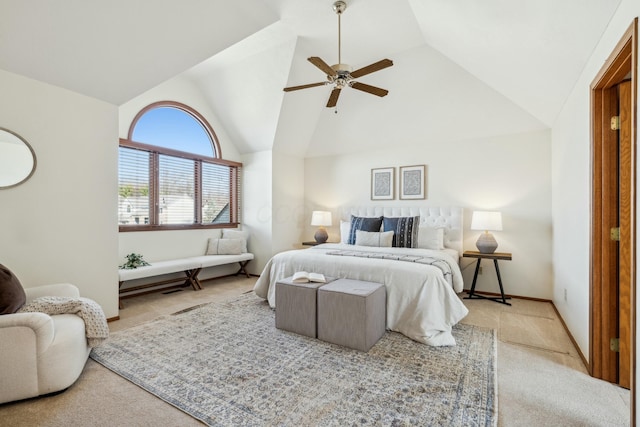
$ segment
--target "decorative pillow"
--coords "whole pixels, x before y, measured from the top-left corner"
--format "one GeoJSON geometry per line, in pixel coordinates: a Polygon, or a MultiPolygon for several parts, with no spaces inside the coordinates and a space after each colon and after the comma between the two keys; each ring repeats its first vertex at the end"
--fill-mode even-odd
{"type": "Polygon", "coordinates": [[[435,228],[424,225],[419,226],[418,243],[418,248],[440,250],[444,249],[444,228],[435,228]]]}
{"type": "Polygon", "coordinates": [[[247,253],[247,242],[249,238],[249,232],[242,230],[236,230],[224,229],[222,233],[222,239],[239,239],[243,240],[241,253],[247,253]]]}
{"type": "Polygon", "coordinates": [[[414,217],[383,217],[383,227],[384,231],[394,231],[393,243],[393,247],[414,248],[418,246],[418,237],[420,216],[416,216],[414,217]]]}
{"type": "Polygon", "coordinates": [[[356,231],[359,230],[373,232],[379,232],[381,229],[382,221],[383,217],[357,217],[352,215],[350,223],[351,224],[349,236],[348,244],[355,244],[356,236],[356,231]]]}
{"type": "Polygon", "coordinates": [[[17,312],[26,302],[26,295],[22,286],[16,276],[6,267],[0,264],[0,314],[9,314],[17,312]]]}
{"type": "Polygon", "coordinates": [[[246,245],[246,242],[242,239],[217,239],[209,238],[207,248],[206,255],[238,255],[242,253],[243,245],[246,245]]]}
{"type": "Polygon", "coordinates": [[[207,237],[213,239],[218,239],[222,238],[222,229],[208,229],[206,235],[207,233],[207,237]]]}
{"type": "Polygon", "coordinates": [[[380,232],[369,232],[360,230],[356,230],[356,238],[355,245],[378,247],[392,247],[392,243],[394,236],[394,231],[380,232]]]}
{"type": "Polygon", "coordinates": [[[351,229],[351,222],[349,221],[340,221],[340,227],[341,243],[346,244],[348,244],[350,231],[351,229]]]}

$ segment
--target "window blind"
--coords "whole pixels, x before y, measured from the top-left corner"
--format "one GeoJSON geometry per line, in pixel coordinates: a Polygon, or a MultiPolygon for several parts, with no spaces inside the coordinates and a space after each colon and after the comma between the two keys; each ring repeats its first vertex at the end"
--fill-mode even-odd
{"type": "Polygon", "coordinates": [[[128,142],[126,146],[121,145],[119,149],[119,222],[121,230],[163,227],[208,227],[226,225],[232,226],[240,222],[240,202],[241,198],[240,165],[229,162],[210,159],[168,154],[147,145],[128,142]]]}
{"type": "Polygon", "coordinates": [[[150,211],[149,207],[150,195],[150,177],[149,173],[150,157],[149,152],[124,147],[119,147],[119,173],[118,177],[119,183],[118,212],[119,224],[123,225],[132,224],[149,224],[150,220],[150,211]]]}
{"type": "Polygon", "coordinates": [[[196,222],[195,199],[195,161],[167,155],[159,154],[158,181],[158,202],[159,224],[192,224],[196,222]]]}

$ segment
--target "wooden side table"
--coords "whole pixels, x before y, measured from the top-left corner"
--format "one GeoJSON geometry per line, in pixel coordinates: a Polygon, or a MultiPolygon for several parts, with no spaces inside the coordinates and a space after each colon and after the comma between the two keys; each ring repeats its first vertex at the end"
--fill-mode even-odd
{"type": "Polygon", "coordinates": [[[476,258],[477,261],[472,284],[469,294],[463,299],[486,299],[511,306],[511,304],[505,300],[512,298],[505,295],[498,264],[498,260],[512,260],[512,253],[503,253],[497,252],[489,254],[483,253],[476,251],[464,251],[463,257],[476,258]],[[500,290],[501,297],[490,297],[478,294],[475,294],[475,288],[480,265],[482,259],[489,259],[493,260],[500,290]]]}
{"type": "MultiPolygon", "coordinates": [[[[301,245],[308,246],[315,246],[320,244],[322,244],[315,241],[306,241],[301,243],[303,244],[301,245]]],[[[335,243],[337,242],[332,242],[327,241],[323,243],[335,243]]]]}

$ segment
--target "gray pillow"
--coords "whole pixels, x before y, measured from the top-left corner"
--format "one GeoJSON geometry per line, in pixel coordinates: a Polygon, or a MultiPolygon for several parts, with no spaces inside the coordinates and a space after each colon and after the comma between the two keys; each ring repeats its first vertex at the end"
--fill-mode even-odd
{"type": "Polygon", "coordinates": [[[0,264],[0,314],[9,314],[17,312],[26,302],[26,295],[22,286],[16,276],[6,267],[0,264]]]}
{"type": "Polygon", "coordinates": [[[394,231],[393,244],[392,242],[393,247],[414,248],[418,247],[419,224],[420,220],[419,216],[413,217],[383,217],[383,227],[384,231],[394,231]]]}
{"type": "Polygon", "coordinates": [[[351,224],[349,237],[348,244],[354,245],[356,240],[356,231],[359,230],[371,232],[380,232],[383,218],[382,216],[378,217],[358,217],[351,215],[351,224]]]}

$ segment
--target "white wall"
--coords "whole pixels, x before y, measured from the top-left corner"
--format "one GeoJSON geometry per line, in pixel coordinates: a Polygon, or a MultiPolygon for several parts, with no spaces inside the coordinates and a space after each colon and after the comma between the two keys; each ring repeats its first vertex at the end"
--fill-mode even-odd
{"type": "Polygon", "coordinates": [[[82,295],[99,302],[108,318],[117,316],[117,249],[117,106],[0,70],[0,125],[21,135],[33,148],[37,157],[37,168],[34,175],[26,182],[14,188],[0,190],[0,262],[15,272],[24,287],[67,281],[79,287],[82,295]]]}
{"type": "Polygon", "coordinates": [[[589,290],[590,201],[590,184],[591,180],[590,159],[590,85],[603,64],[632,22],[633,18],[640,14],[640,3],[636,0],[623,0],[598,44],[574,88],[552,130],[552,204],[554,237],[553,244],[554,285],[553,300],[585,357],[589,357],[589,290]],[[563,295],[566,288],[568,297],[566,302],[563,295]]]}
{"type": "Polygon", "coordinates": [[[244,210],[243,227],[250,231],[252,240],[249,245],[256,258],[249,265],[248,271],[259,275],[267,262],[275,253],[300,247],[300,239],[304,225],[304,159],[279,152],[270,150],[243,155],[243,160],[245,181],[243,198],[244,210]]]}
{"type": "Polygon", "coordinates": [[[273,216],[272,201],[272,183],[273,177],[272,173],[273,167],[271,150],[243,155],[243,227],[249,230],[251,234],[251,240],[249,244],[250,250],[255,256],[254,260],[249,263],[247,270],[254,274],[260,274],[264,265],[272,255],[272,243],[273,235],[272,220],[273,216]]]}
{"type": "MultiPolygon", "coordinates": [[[[524,296],[548,299],[552,297],[551,263],[550,134],[547,130],[529,133],[453,142],[419,140],[419,135],[413,135],[406,146],[396,144],[389,149],[338,156],[308,158],[305,162],[305,194],[308,218],[312,209],[328,209],[334,212],[334,225],[329,230],[330,240],[339,240],[339,220],[337,207],[347,205],[418,206],[420,201],[398,200],[398,166],[425,164],[427,172],[427,199],[421,202],[429,206],[462,206],[465,210],[464,249],[476,250],[475,243],[480,232],[469,230],[472,210],[500,210],[503,215],[503,232],[493,232],[499,244],[498,251],[513,252],[513,261],[499,263],[506,293],[524,296]],[[371,168],[396,167],[396,201],[372,202],[370,198],[371,168]]],[[[482,275],[478,279],[477,289],[492,292],[499,291],[492,264],[485,261],[482,275]]],[[[469,289],[473,275],[472,259],[463,259],[465,287],[469,289]]],[[[311,240],[315,229],[306,225],[304,240],[311,240]]]]}
{"type": "Polygon", "coordinates": [[[304,183],[305,179],[303,158],[293,156],[273,150],[273,216],[272,220],[273,228],[272,254],[300,247],[301,242],[300,237],[303,233],[304,227],[304,222],[308,222],[304,210],[304,183]]]}

